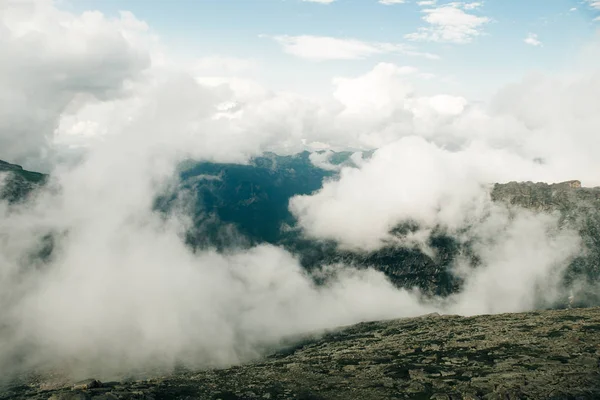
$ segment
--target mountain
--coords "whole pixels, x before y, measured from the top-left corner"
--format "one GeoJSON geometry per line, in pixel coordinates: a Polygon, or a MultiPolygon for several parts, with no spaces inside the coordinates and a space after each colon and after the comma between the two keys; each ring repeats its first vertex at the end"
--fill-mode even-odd
{"type": "MultiPolygon", "coordinates": [[[[309,270],[321,265],[343,262],[361,268],[374,267],[386,273],[396,285],[404,287],[418,287],[430,293],[446,295],[457,290],[459,284],[449,271],[450,264],[460,250],[454,239],[441,232],[434,233],[429,244],[435,251],[436,256],[427,255],[417,249],[394,247],[387,247],[375,252],[360,252],[340,250],[336,243],[305,238],[299,230],[294,228],[296,222],[288,207],[289,199],[296,195],[310,194],[320,189],[325,180],[337,178],[338,171],[318,168],[310,161],[310,153],[305,152],[292,156],[279,156],[272,153],[253,159],[248,165],[187,162],[181,166],[180,183],[174,192],[160,197],[157,201],[157,210],[168,211],[180,193],[190,193],[194,199],[194,226],[188,233],[188,244],[195,248],[216,247],[221,249],[233,246],[249,246],[260,243],[268,243],[280,246],[299,256],[303,266],[309,270]]],[[[329,161],[334,165],[352,165],[351,152],[341,152],[330,155],[329,161]]],[[[408,223],[403,229],[415,229],[408,223]]],[[[368,158],[372,154],[366,153],[362,158],[368,158]]]]}
{"type": "Polygon", "coordinates": [[[12,203],[17,202],[27,197],[33,190],[46,182],[47,175],[35,172],[24,170],[21,166],[13,164],[0,160],[0,183],[4,182],[0,187],[0,198],[8,201],[12,203]]]}
{"type": "Polygon", "coordinates": [[[103,383],[94,379],[74,383],[55,377],[31,378],[0,391],[0,399],[102,400],[115,399],[284,400],[327,400],[437,399],[441,400],[526,399],[583,400],[600,398],[600,308],[591,308],[471,317],[429,315],[424,317],[365,323],[303,338],[287,349],[249,364],[222,370],[182,371],[164,377],[103,383]]]}
{"type": "MultiPolygon", "coordinates": [[[[195,198],[195,227],[189,232],[188,243],[197,248],[212,246],[223,248],[232,244],[244,246],[265,242],[280,246],[299,256],[304,267],[309,270],[324,264],[345,263],[360,268],[372,267],[384,272],[393,283],[400,287],[418,287],[426,293],[445,296],[459,290],[463,282],[452,273],[453,262],[460,256],[473,257],[468,243],[462,243],[442,229],[434,230],[427,244],[434,251],[426,253],[416,248],[389,246],[371,252],[342,250],[333,242],[307,239],[294,227],[295,221],[288,209],[289,199],[295,195],[309,194],[319,189],[325,180],[337,178],[337,171],[324,170],[313,165],[308,152],[292,156],[279,156],[271,154],[256,158],[247,165],[236,165],[207,163],[189,164],[182,169],[180,185],[176,192],[189,191],[195,198]]],[[[558,184],[515,182],[493,185],[490,195],[493,201],[506,204],[513,208],[523,208],[536,212],[557,213],[561,226],[579,231],[583,241],[583,252],[569,265],[564,278],[565,287],[578,282],[574,295],[576,305],[600,305],[600,207],[600,188],[582,188],[579,182],[571,181],[558,184]]],[[[334,153],[332,159],[339,164],[350,162],[350,153],[334,153]]],[[[410,222],[396,228],[398,234],[419,228],[410,222]]],[[[162,207],[168,210],[168,202],[163,198],[162,207]]],[[[566,296],[558,306],[565,306],[568,301],[566,296]]]]}
{"type": "Polygon", "coordinates": [[[228,244],[219,242],[220,238],[229,241],[231,237],[218,236],[222,227],[229,225],[250,244],[264,243],[278,243],[283,239],[282,225],[294,224],[294,219],[288,208],[289,199],[295,195],[312,193],[322,186],[323,180],[335,176],[334,172],[322,169],[313,165],[309,158],[310,153],[306,152],[293,156],[280,156],[269,154],[252,159],[248,165],[207,163],[185,163],[180,174],[181,183],[171,197],[161,199],[164,210],[169,208],[167,204],[182,192],[191,192],[195,199],[194,212],[195,231],[190,233],[190,243],[195,246],[206,244],[225,246],[228,244]]]}
{"type": "MultiPolygon", "coordinates": [[[[222,250],[234,247],[248,247],[263,242],[283,247],[298,256],[304,268],[310,270],[325,264],[343,263],[360,268],[372,267],[385,273],[396,286],[409,288],[417,287],[426,293],[445,296],[460,290],[462,281],[452,273],[452,266],[458,256],[473,258],[473,264],[477,264],[468,243],[460,242],[442,229],[435,230],[427,241],[433,251],[426,253],[416,248],[389,246],[372,252],[341,250],[335,242],[307,239],[295,226],[296,222],[288,207],[289,199],[296,195],[310,194],[320,189],[326,180],[337,178],[338,172],[335,168],[321,169],[312,162],[310,153],[305,152],[283,157],[270,152],[255,158],[246,165],[187,161],[179,166],[178,183],[171,192],[158,196],[155,202],[156,212],[169,212],[181,196],[191,200],[193,224],[187,234],[186,241],[189,246],[196,249],[215,247],[222,250]]],[[[578,181],[557,184],[515,182],[493,185],[490,195],[493,201],[506,204],[513,208],[525,208],[536,212],[557,213],[562,227],[574,229],[580,233],[583,243],[583,252],[568,266],[563,280],[565,287],[574,285],[574,306],[600,305],[600,188],[582,188],[578,181]]],[[[1,162],[0,170],[11,172],[1,196],[13,202],[23,198],[47,179],[45,175],[27,171],[18,166],[1,162]]],[[[329,165],[353,165],[355,158],[351,152],[329,153],[329,165]]],[[[406,222],[394,231],[400,235],[419,227],[406,222]]],[[[566,297],[556,307],[566,306],[568,301],[566,297]]],[[[362,154],[367,159],[372,153],[362,154]]]]}
{"type": "Polygon", "coordinates": [[[577,305],[600,304],[600,188],[581,188],[581,182],[575,180],[556,184],[525,182],[512,182],[505,184],[495,184],[491,194],[492,200],[505,203],[511,206],[521,207],[538,212],[555,213],[559,218],[559,222],[562,227],[572,229],[578,232],[583,242],[583,251],[568,267],[565,274],[565,284],[568,285],[576,281],[580,284],[576,295],[577,305]]]}

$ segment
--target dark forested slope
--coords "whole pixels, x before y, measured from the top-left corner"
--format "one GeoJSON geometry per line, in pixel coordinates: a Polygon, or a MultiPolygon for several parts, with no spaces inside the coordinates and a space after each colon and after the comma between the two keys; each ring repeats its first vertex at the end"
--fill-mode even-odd
{"type": "MultiPolygon", "coordinates": [[[[297,255],[305,268],[310,269],[326,264],[345,263],[359,268],[372,267],[384,272],[395,285],[402,287],[417,287],[430,294],[447,295],[458,290],[462,282],[452,274],[453,263],[458,256],[470,256],[468,243],[458,240],[443,229],[434,230],[427,242],[432,251],[426,254],[419,249],[391,245],[373,252],[342,250],[333,242],[306,238],[295,226],[295,220],[288,208],[290,198],[296,195],[310,194],[320,189],[326,179],[336,179],[338,172],[334,169],[322,169],[312,163],[308,151],[292,156],[280,156],[270,153],[253,159],[246,165],[187,161],[181,164],[176,189],[158,197],[155,204],[158,212],[168,212],[182,195],[187,199],[194,222],[187,235],[187,244],[196,249],[211,247],[222,249],[266,243],[282,246],[297,255]]],[[[582,188],[576,180],[559,184],[521,183],[496,184],[490,189],[491,200],[516,208],[524,208],[536,212],[557,213],[561,226],[579,231],[584,245],[582,253],[572,262],[565,274],[564,283],[568,285],[578,282],[576,298],[580,305],[600,304],[598,281],[600,277],[600,188],[582,188]]],[[[5,183],[0,193],[1,197],[15,203],[47,180],[47,175],[26,171],[16,165],[0,162],[0,173],[5,172],[5,183]]],[[[351,152],[334,153],[329,159],[332,164],[352,165],[351,152]]],[[[397,233],[418,228],[408,222],[397,228],[397,233]]]]}

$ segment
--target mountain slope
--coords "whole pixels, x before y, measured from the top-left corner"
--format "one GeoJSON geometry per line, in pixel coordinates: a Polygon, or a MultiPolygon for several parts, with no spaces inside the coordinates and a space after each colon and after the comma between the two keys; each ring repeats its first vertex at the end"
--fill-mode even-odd
{"type": "MultiPolygon", "coordinates": [[[[161,212],[169,212],[180,197],[190,200],[193,223],[187,234],[187,244],[196,249],[215,247],[222,250],[234,247],[246,247],[265,242],[280,246],[297,255],[304,267],[309,270],[328,264],[342,263],[360,268],[372,267],[385,273],[397,287],[417,287],[426,293],[445,296],[460,290],[462,281],[453,274],[453,265],[458,256],[470,256],[469,245],[440,229],[432,232],[427,244],[433,251],[426,253],[418,249],[391,245],[372,252],[343,250],[333,242],[306,238],[295,226],[296,221],[288,208],[289,199],[296,195],[310,194],[320,189],[327,179],[336,179],[338,172],[333,169],[322,169],[313,164],[310,153],[305,152],[291,156],[280,156],[270,153],[253,159],[246,165],[187,161],[180,166],[179,183],[172,192],[163,194],[156,199],[156,209],[161,212]]],[[[568,266],[563,280],[564,285],[574,291],[574,306],[600,305],[600,188],[581,188],[577,181],[558,184],[511,183],[494,185],[490,194],[495,202],[536,212],[557,213],[561,226],[578,231],[583,241],[583,252],[568,266]]],[[[24,171],[20,166],[0,162],[0,171],[8,171],[7,182],[0,196],[12,202],[19,201],[47,179],[46,175],[24,171]]],[[[332,164],[352,165],[352,153],[333,153],[328,157],[332,164]]],[[[418,228],[408,223],[396,229],[399,232],[418,228]]],[[[567,305],[566,296],[558,306],[567,305]]]]}
{"type": "Polygon", "coordinates": [[[21,166],[13,164],[0,160],[0,188],[0,200],[4,199],[10,202],[16,202],[23,199],[29,195],[33,190],[46,182],[47,175],[35,172],[24,170],[21,166]]]}
{"type": "Polygon", "coordinates": [[[502,202],[511,206],[521,207],[538,212],[555,213],[559,216],[560,225],[565,228],[569,228],[578,232],[583,242],[583,252],[570,264],[565,274],[565,285],[576,284],[575,305],[600,304],[600,188],[582,188],[580,181],[569,181],[562,183],[554,184],[523,182],[512,182],[505,184],[496,184],[491,193],[492,199],[497,202],[502,202]]]}
{"type": "Polygon", "coordinates": [[[444,316],[436,315],[390,321],[364,323],[334,331],[322,336],[307,337],[295,346],[254,363],[223,370],[177,373],[167,377],[102,384],[91,380],[77,386],[73,391],[72,384],[43,379],[29,385],[15,386],[0,395],[0,399],[137,399],[221,399],[225,400],[292,399],[316,400],[321,399],[378,399],[516,399],[600,399],[600,308],[470,317],[444,316]],[[55,386],[52,391],[41,390],[55,386]]]}
{"type": "MultiPolygon", "coordinates": [[[[343,263],[361,268],[372,267],[382,271],[399,287],[417,287],[429,294],[447,295],[460,289],[461,282],[452,272],[453,262],[461,255],[470,257],[469,245],[459,241],[441,229],[433,231],[427,244],[433,251],[426,253],[418,249],[391,245],[372,252],[341,250],[336,243],[305,238],[299,230],[293,228],[295,222],[288,209],[288,201],[293,195],[309,194],[319,189],[325,180],[337,178],[337,171],[326,171],[312,165],[308,152],[293,156],[280,157],[273,154],[258,158],[248,165],[237,165],[202,163],[189,167],[182,172],[180,190],[188,190],[195,195],[195,228],[190,232],[189,243],[195,247],[211,246],[226,247],[231,243],[248,245],[265,242],[281,246],[298,255],[304,267],[310,269],[326,264],[343,263]]],[[[492,187],[490,195],[495,202],[508,204],[511,208],[523,208],[534,212],[557,213],[563,227],[577,230],[583,239],[584,252],[570,264],[563,283],[573,287],[576,305],[600,304],[597,283],[600,279],[600,189],[581,188],[577,181],[553,185],[526,183],[497,184],[492,187]]],[[[337,162],[346,162],[350,154],[334,155],[337,162]]],[[[396,230],[418,228],[407,223],[396,230]]],[[[562,305],[567,302],[566,295],[562,305]]]]}

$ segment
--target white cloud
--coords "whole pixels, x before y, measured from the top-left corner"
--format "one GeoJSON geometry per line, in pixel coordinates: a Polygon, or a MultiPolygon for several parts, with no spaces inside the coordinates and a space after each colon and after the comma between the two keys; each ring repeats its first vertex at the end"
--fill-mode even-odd
{"type": "Polygon", "coordinates": [[[421,27],[417,32],[405,35],[405,38],[415,41],[427,41],[457,43],[462,44],[471,42],[474,38],[482,34],[482,27],[491,20],[487,17],[474,15],[464,11],[480,7],[482,3],[467,3],[453,2],[434,8],[425,9],[422,11],[426,14],[422,19],[431,25],[428,27],[421,27]]]}
{"type": "Polygon", "coordinates": [[[255,77],[259,70],[259,64],[256,60],[231,57],[215,56],[201,58],[189,63],[188,69],[189,73],[193,75],[198,83],[212,87],[227,86],[235,93],[237,100],[244,102],[253,99],[263,97],[266,93],[265,89],[256,82],[255,77]]]}
{"type": "MultiPolygon", "coordinates": [[[[482,203],[486,193],[481,186],[487,182],[504,181],[506,171],[495,168],[506,154],[478,145],[471,146],[457,152],[447,151],[419,137],[411,136],[399,140],[379,149],[372,158],[361,169],[344,169],[339,181],[327,183],[316,195],[295,197],[290,203],[290,208],[299,218],[301,225],[310,236],[334,240],[346,246],[371,250],[395,239],[389,233],[393,227],[406,220],[416,221],[423,229],[432,229],[439,224],[454,229],[464,226],[468,220],[477,218],[480,210],[477,205],[482,203]]],[[[533,165],[516,157],[510,158],[511,174],[518,167],[531,170],[533,165]]]]}
{"type": "Polygon", "coordinates": [[[470,10],[479,8],[483,6],[483,3],[481,2],[474,2],[470,3],[454,3],[452,4],[456,4],[460,7],[462,7],[467,10],[470,10]]]}
{"type": "Polygon", "coordinates": [[[389,5],[398,4],[402,4],[406,2],[406,0],[380,0],[378,1],[380,4],[389,5]]]}
{"type": "Polygon", "coordinates": [[[420,6],[432,6],[436,4],[438,2],[434,0],[422,0],[424,1],[419,1],[416,3],[420,6]]]}
{"type": "Polygon", "coordinates": [[[109,99],[125,95],[127,91],[127,82],[139,79],[143,70],[149,66],[150,58],[148,50],[143,43],[148,27],[129,13],[123,12],[118,18],[110,19],[98,12],[86,12],[80,15],[74,15],[57,10],[49,1],[28,1],[18,2],[0,2],[0,30],[2,37],[0,48],[3,58],[0,68],[0,83],[3,89],[0,95],[0,158],[8,158],[15,162],[28,163],[32,166],[41,167],[40,163],[33,164],[33,160],[39,160],[41,152],[48,151],[48,142],[52,140],[53,131],[62,112],[75,109],[91,99],[109,99]]]}
{"type": "Polygon", "coordinates": [[[590,7],[600,10],[600,1],[596,0],[586,0],[590,7]]]}
{"type": "MultiPolygon", "coordinates": [[[[332,97],[321,101],[267,90],[240,76],[255,68],[244,61],[210,57],[176,69],[145,47],[148,27],[128,13],[113,21],[97,13],[74,15],[57,11],[50,3],[2,2],[2,50],[11,55],[0,66],[0,81],[9,92],[2,98],[0,124],[27,132],[57,130],[57,137],[78,138],[77,145],[86,146],[84,158],[73,164],[59,164],[53,172],[56,186],[21,206],[0,205],[0,305],[5,329],[0,330],[0,368],[11,369],[15,351],[28,362],[69,364],[86,375],[99,370],[109,374],[113,369],[173,365],[176,361],[224,364],[245,360],[288,335],[366,320],[415,315],[432,311],[470,313],[521,311],[537,306],[534,288],[542,288],[544,300],[550,303],[556,292],[554,279],[578,248],[577,238],[567,231],[557,232],[554,217],[511,212],[491,205],[484,186],[494,181],[515,180],[559,181],[576,178],[588,185],[599,185],[597,150],[600,146],[600,76],[597,72],[569,77],[531,76],[500,91],[489,105],[477,105],[453,94],[420,95],[410,82],[423,74],[414,67],[382,63],[361,75],[334,78],[332,97]],[[263,151],[296,152],[307,144],[327,148],[378,148],[371,160],[342,170],[339,181],[331,181],[311,196],[295,198],[290,204],[308,235],[338,240],[345,247],[377,248],[386,241],[424,246],[430,229],[439,224],[450,231],[468,231],[483,266],[456,265],[466,278],[465,291],[445,301],[435,298],[428,304],[411,292],[394,288],[380,273],[342,268],[322,287],[316,287],[291,254],[268,245],[229,254],[188,250],[182,238],[189,222],[185,216],[186,194],[181,197],[182,208],[164,220],[153,211],[153,199],[168,185],[180,160],[188,159],[242,162],[263,151]],[[21,268],[47,232],[57,232],[57,252],[44,266],[21,268]],[[421,222],[422,230],[401,239],[391,237],[388,230],[409,217],[421,222]],[[29,62],[39,56],[40,64],[29,62]]],[[[398,49],[360,42],[342,50],[338,57],[368,56],[398,49]]],[[[5,135],[0,149],[7,154],[21,154],[19,135],[5,135]]],[[[28,146],[28,154],[53,146],[36,137],[28,146]]],[[[323,58],[323,49],[309,51],[309,58],[323,58]]],[[[291,44],[293,51],[307,51],[291,44]]]]}
{"type": "Polygon", "coordinates": [[[335,87],[334,96],[345,108],[344,113],[351,113],[367,114],[372,111],[380,113],[386,113],[389,108],[400,106],[403,102],[413,91],[412,86],[401,78],[419,72],[416,68],[407,66],[401,67],[388,63],[380,63],[371,71],[361,77],[353,78],[336,78],[333,80],[335,87]]]}
{"type": "Polygon", "coordinates": [[[600,105],[600,75],[595,73],[574,78],[555,78],[533,76],[498,93],[488,109],[471,105],[464,99],[451,96],[420,97],[388,66],[381,66],[368,74],[343,83],[353,90],[342,88],[338,97],[347,111],[354,110],[354,126],[359,126],[379,111],[378,121],[386,120],[390,130],[375,122],[363,126],[369,135],[359,136],[364,142],[377,141],[379,149],[371,160],[359,169],[346,169],[339,181],[327,183],[322,190],[312,196],[298,197],[289,204],[309,235],[338,241],[346,246],[373,249],[392,239],[388,230],[407,219],[412,219],[429,228],[439,224],[452,228],[460,227],[471,211],[478,212],[472,200],[483,195],[480,185],[511,180],[562,181],[577,178],[589,185],[599,185],[600,179],[593,173],[599,166],[592,149],[600,147],[600,139],[595,133],[600,125],[600,117],[595,111],[600,105]],[[535,158],[544,160],[543,166],[535,162],[535,158]]]}
{"type": "Polygon", "coordinates": [[[233,57],[217,56],[209,56],[192,61],[192,68],[194,73],[203,76],[238,76],[242,74],[249,73],[256,71],[259,67],[257,61],[233,57]]]}
{"type": "Polygon", "coordinates": [[[346,60],[361,59],[377,55],[395,53],[399,53],[414,56],[419,56],[431,59],[435,59],[440,58],[433,54],[419,52],[406,45],[402,44],[375,42],[368,42],[355,39],[344,39],[332,37],[304,35],[296,36],[281,35],[273,37],[283,48],[286,53],[302,58],[316,60],[346,60]]]}
{"type": "Polygon", "coordinates": [[[313,195],[296,197],[291,200],[290,207],[309,236],[334,240],[346,248],[372,250],[385,245],[418,246],[427,249],[427,240],[433,227],[439,227],[459,240],[469,238],[475,245],[474,250],[480,258],[481,264],[476,270],[458,260],[456,267],[465,279],[465,290],[461,293],[451,296],[449,309],[460,313],[503,312],[534,308],[540,301],[550,305],[560,291],[560,274],[579,249],[580,242],[576,234],[568,230],[557,233],[557,220],[554,216],[538,215],[524,211],[510,212],[504,207],[491,203],[486,187],[486,182],[523,177],[534,172],[535,164],[516,155],[479,144],[470,145],[457,151],[449,151],[415,136],[404,138],[380,149],[359,167],[342,169],[340,180],[325,183],[322,189],[313,195]],[[405,221],[418,222],[419,230],[401,237],[389,234],[392,228],[405,221]],[[534,287],[544,287],[540,299],[534,287]]]}
{"type": "Polygon", "coordinates": [[[527,37],[524,39],[524,43],[525,43],[532,46],[542,46],[542,42],[538,39],[538,35],[534,33],[529,33],[527,37]]]}
{"type": "Polygon", "coordinates": [[[425,80],[430,80],[436,77],[436,75],[432,73],[420,73],[419,76],[420,77],[425,80]]]}

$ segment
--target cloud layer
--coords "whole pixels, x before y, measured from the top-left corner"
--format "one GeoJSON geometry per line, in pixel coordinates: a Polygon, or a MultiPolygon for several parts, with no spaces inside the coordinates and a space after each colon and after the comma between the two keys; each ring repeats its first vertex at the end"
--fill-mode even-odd
{"type": "Polygon", "coordinates": [[[4,60],[0,68],[0,83],[3,88],[0,98],[0,157],[19,162],[38,160],[50,151],[48,144],[52,139],[58,120],[63,113],[73,112],[87,102],[94,100],[107,100],[119,98],[127,91],[127,83],[139,78],[142,71],[149,66],[150,59],[139,38],[148,27],[129,13],[122,13],[118,19],[109,19],[97,12],[87,12],[77,16],[57,10],[50,1],[39,1],[11,2],[0,2],[0,50],[4,60]]]}
{"type": "MultiPolygon", "coordinates": [[[[578,178],[588,185],[598,184],[600,73],[593,71],[566,77],[531,76],[500,91],[488,105],[473,104],[461,96],[444,93],[423,96],[410,83],[423,72],[413,67],[382,63],[361,75],[335,77],[331,97],[319,100],[273,91],[237,74],[255,66],[235,60],[211,57],[192,65],[177,65],[160,52],[147,25],[126,12],[114,20],[95,12],[76,15],[57,10],[49,1],[0,2],[0,50],[11,56],[0,67],[0,81],[6,88],[0,98],[0,157],[35,165],[54,160],[51,185],[22,205],[0,204],[0,306],[6,316],[0,327],[0,365],[4,370],[26,366],[64,367],[85,374],[98,371],[106,375],[133,369],[173,366],[177,360],[194,366],[223,365],[253,358],[290,335],[366,320],[416,315],[436,311],[466,314],[523,310],[552,303],[558,294],[557,277],[580,246],[574,233],[557,229],[557,218],[493,206],[487,196],[487,185],[496,181],[529,180],[557,181],[578,178]],[[462,260],[454,266],[466,281],[464,292],[447,299],[425,299],[417,292],[395,289],[382,274],[339,266],[321,266],[327,284],[317,287],[292,254],[268,245],[229,254],[190,251],[181,238],[189,224],[187,194],[182,192],[178,209],[166,218],[152,211],[154,197],[170,186],[178,163],[186,159],[241,162],[266,150],[288,153],[315,147],[337,149],[378,149],[370,160],[342,170],[339,180],[328,182],[314,195],[294,198],[290,205],[306,235],[333,240],[350,249],[376,249],[386,244],[423,247],[430,230],[438,226],[464,240],[471,239],[482,264],[477,268],[462,260]],[[400,238],[390,235],[389,230],[405,220],[416,220],[422,228],[413,235],[400,238]],[[50,234],[55,239],[53,257],[44,261],[31,256],[42,249],[50,234]]],[[[378,52],[408,51],[392,45],[303,36],[278,38],[290,53],[312,59],[365,57],[378,52]]],[[[467,13],[476,3],[462,3],[426,13],[425,39],[462,43],[476,37],[487,20],[467,13]]]]}

